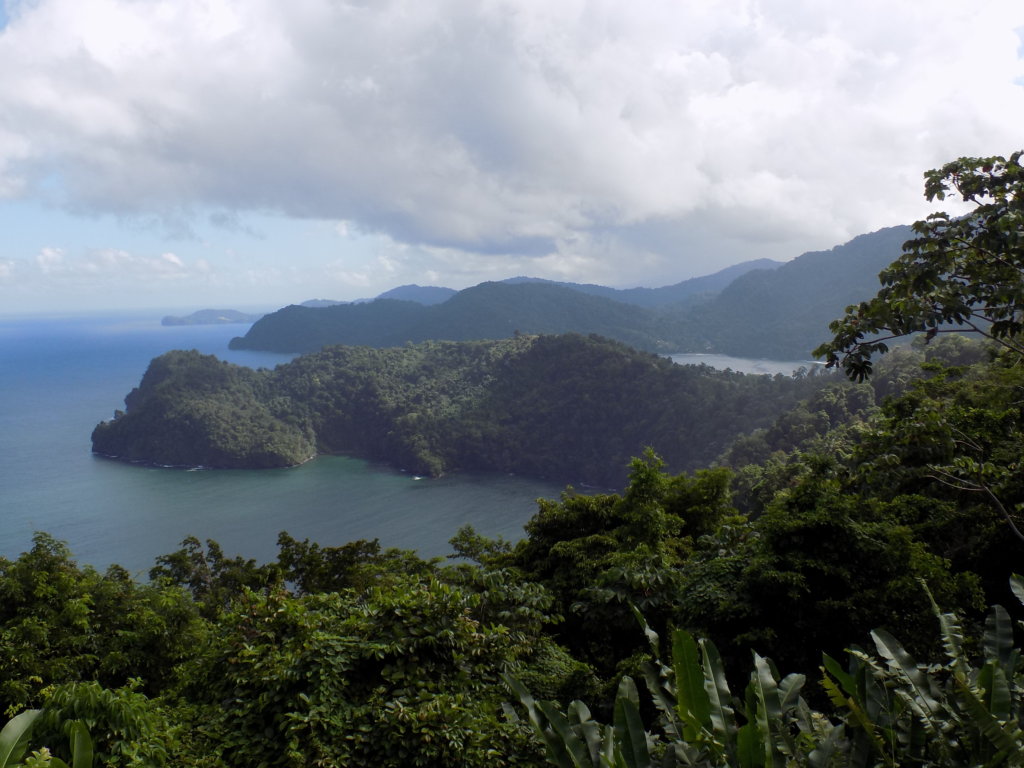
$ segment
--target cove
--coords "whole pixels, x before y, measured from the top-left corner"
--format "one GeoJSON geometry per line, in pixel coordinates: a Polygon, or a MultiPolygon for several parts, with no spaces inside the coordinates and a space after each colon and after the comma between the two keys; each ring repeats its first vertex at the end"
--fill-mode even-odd
{"type": "Polygon", "coordinates": [[[280,531],[330,547],[358,539],[378,539],[383,547],[410,548],[427,557],[449,554],[448,540],[466,523],[486,535],[519,539],[539,497],[557,497],[563,486],[545,481],[497,474],[458,473],[436,480],[417,479],[406,473],[350,457],[323,456],[301,466],[278,470],[187,471],[130,465],[91,455],[89,438],[94,425],[123,406],[124,396],[138,383],[150,359],[171,349],[194,349],[251,367],[270,367],[290,357],[263,353],[228,351],[227,344],[245,325],[161,327],[158,312],[150,316],[103,316],[0,319],[0,556],[11,558],[30,547],[33,531],[44,531],[68,543],[77,561],[102,569],[116,562],[143,579],[157,556],[176,550],[187,535],[218,540],[226,554],[264,561],[276,557],[276,538],[280,531]]]}

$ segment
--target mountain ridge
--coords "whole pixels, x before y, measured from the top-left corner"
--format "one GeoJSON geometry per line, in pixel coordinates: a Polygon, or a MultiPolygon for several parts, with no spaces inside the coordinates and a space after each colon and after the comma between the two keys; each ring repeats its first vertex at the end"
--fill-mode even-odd
{"type": "Polygon", "coordinates": [[[901,225],[862,235],[826,251],[807,252],[790,261],[765,268],[756,268],[765,261],[746,262],[706,277],[728,282],[720,290],[702,293],[699,288],[716,284],[700,277],[661,289],[617,289],[532,278],[517,278],[481,284],[459,291],[443,302],[430,305],[388,298],[316,309],[288,306],[257,321],[244,336],[231,340],[231,348],[306,353],[334,344],[388,347],[434,339],[458,341],[503,338],[516,333],[593,333],[630,344],[638,349],[662,353],[711,352],[740,356],[785,359],[809,359],[831,322],[850,304],[878,291],[877,273],[898,257],[912,229],[901,225]],[[633,302],[610,298],[609,294],[633,296],[633,302]]]}

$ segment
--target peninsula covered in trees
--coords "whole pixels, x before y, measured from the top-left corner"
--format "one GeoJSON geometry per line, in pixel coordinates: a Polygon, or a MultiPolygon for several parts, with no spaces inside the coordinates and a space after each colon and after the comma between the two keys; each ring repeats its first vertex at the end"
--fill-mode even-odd
{"type": "MultiPolygon", "coordinates": [[[[153,361],[138,387],[126,397],[126,410],[93,432],[93,451],[130,460],[169,465],[264,468],[300,463],[318,452],[351,452],[423,475],[438,475],[456,469],[490,469],[618,488],[624,482],[629,460],[651,445],[677,471],[699,468],[714,460],[737,436],[765,426],[825,385],[827,377],[752,376],[700,366],[684,366],[600,337],[519,335],[501,341],[431,342],[386,349],[333,346],[269,370],[254,371],[193,352],[170,352],[153,361]]],[[[869,394],[854,409],[874,401],[869,394]]]]}
{"type": "MultiPolygon", "coordinates": [[[[115,566],[104,574],[78,566],[63,544],[44,534],[17,560],[0,559],[0,702],[11,719],[0,737],[11,763],[88,765],[281,766],[495,766],[784,768],[1021,766],[1024,761],[1024,673],[1020,637],[1024,581],[1012,575],[1021,562],[1024,482],[1020,467],[1024,422],[1021,275],[1024,271],[1024,168],[1015,156],[960,159],[928,175],[929,199],[953,193],[976,204],[968,217],[934,216],[917,224],[902,256],[883,273],[879,295],[851,305],[821,338],[818,352],[854,382],[820,381],[758,430],[733,440],[710,466],[679,473],[650,450],[633,459],[623,491],[543,499],[521,542],[492,541],[464,528],[451,539],[453,562],[429,561],[367,541],[327,547],[281,533],[277,560],[260,564],[191,537],[157,561],[143,585],[115,566]],[[889,339],[911,334],[923,340],[910,348],[888,349],[889,339]]],[[[243,417],[281,432],[281,442],[320,439],[313,412],[295,412],[266,373],[251,375],[207,357],[183,353],[156,360],[122,416],[103,429],[143,430],[142,414],[186,430],[185,412],[217,422],[220,408],[234,408],[222,429],[243,417]]],[[[699,373],[646,373],[668,364],[599,338],[519,336],[501,343],[427,344],[390,359],[398,393],[420,360],[466,355],[483,394],[491,358],[512,369],[548,348],[559,356],[590,351],[644,386],[626,394],[671,407],[655,387],[699,373]]],[[[298,360],[285,379],[325,403],[340,385],[318,390],[319,361],[390,353],[340,347],[298,360]]],[[[443,376],[423,374],[433,402],[450,405],[443,376]]],[[[353,363],[357,386],[372,390],[372,379],[353,363]]],[[[743,390],[725,375],[722,392],[743,390]]]]}

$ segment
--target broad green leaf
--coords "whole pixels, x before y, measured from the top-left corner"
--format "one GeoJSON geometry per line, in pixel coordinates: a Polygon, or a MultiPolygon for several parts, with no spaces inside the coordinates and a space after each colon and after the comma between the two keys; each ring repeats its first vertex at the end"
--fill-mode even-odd
{"type": "Polygon", "coordinates": [[[647,743],[647,738],[639,711],[635,685],[630,677],[626,676],[621,681],[615,703],[614,720],[613,728],[617,750],[621,753],[626,768],[651,768],[652,765],[647,743]]]}
{"type": "Polygon", "coordinates": [[[680,720],[687,725],[683,738],[688,741],[695,738],[702,728],[711,729],[711,704],[708,692],[705,687],[705,670],[701,669],[699,648],[691,634],[683,630],[677,630],[673,635],[673,644],[672,648],[676,687],[676,711],[680,720]]]}
{"type": "Polygon", "coordinates": [[[731,695],[721,659],[716,647],[708,640],[701,640],[699,644],[703,657],[704,688],[707,694],[710,709],[709,718],[716,736],[727,746],[734,742],[736,727],[734,711],[729,702],[731,695]]]}
{"type": "Polygon", "coordinates": [[[592,719],[589,709],[580,701],[573,701],[569,707],[569,711],[583,735],[590,757],[592,764],[596,766],[600,764],[601,738],[601,726],[592,719]]]}
{"type": "Polygon", "coordinates": [[[763,745],[758,736],[757,726],[753,723],[746,723],[737,730],[737,757],[740,768],[762,768],[765,763],[763,745]]]}
{"type": "Polygon", "coordinates": [[[80,721],[76,721],[71,724],[71,731],[70,735],[72,762],[72,768],[92,768],[93,760],[93,743],[85,724],[80,721]]]}
{"type": "Polygon", "coordinates": [[[1024,605],[1024,578],[1017,574],[1013,574],[1010,578],[1010,583],[1011,589],[1019,601],[1024,605]]]}
{"type": "Polygon", "coordinates": [[[797,706],[800,699],[800,694],[806,681],[805,675],[795,673],[786,676],[778,684],[781,709],[784,713],[797,706]]]}
{"type": "Polygon", "coordinates": [[[568,719],[549,702],[538,702],[537,706],[547,719],[557,739],[552,739],[548,742],[555,745],[555,752],[559,758],[558,764],[562,766],[572,766],[572,768],[592,768],[588,747],[573,729],[568,719]]]}
{"type": "Polygon", "coordinates": [[[912,687],[916,695],[916,703],[921,707],[924,715],[929,717],[939,709],[939,705],[929,690],[928,681],[918,667],[916,662],[895,638],[884,630],[878,629],[871,632],[872,637],[880,654],[889,661],[893,662],[904,678],[912,687]]]}
{"type": "Polygon", "coordinates": [[[756,718],[759,739],[762,741],[766,764],[770,764],[778,768],[785,768],[786,758],[784,753],[779,749],[782,738],[782,709],[776,680],[764,658],[754,653],[755,670],[753,681],[757,701],[756,718]]]}
{"type": "Polygon", "coordinates": [[[989,660],[981,670],[978,676],[977,685],[984,690],[982,702],[987,709],[993,716],[1002,721],[1010,721],[1012,709],[1011,691],[1002,667],[998,666],[995,660],[989,660]]]}
{"type": "Polygon", "coordinates": [[[36,718],[40,715],[40,710],[27,710],[12,718],[0,731],[0,768],[9,768],[19,763],[27,748],[31,730],[36,718]]]}
{"type": "Polygon", "coordinates": [[[534,727],[540,731],[544,730],[535,701],[531,694],[522,682],[508,674],[503,674],[502,677],[507,686],[518,696],[521,702],[526,709],[529,717],[534,727]]]}
{"type": "Polygon", "coordinates": [[[986,626],[983,638],[983,644],[986,660],[996,660],[1005,672],[1012,674],[1013,670],[1008,667],[1012,656],[1013,648],[1013,626],[1008,612],[1001,606],[995,605],[986,620],[986,626]]]}

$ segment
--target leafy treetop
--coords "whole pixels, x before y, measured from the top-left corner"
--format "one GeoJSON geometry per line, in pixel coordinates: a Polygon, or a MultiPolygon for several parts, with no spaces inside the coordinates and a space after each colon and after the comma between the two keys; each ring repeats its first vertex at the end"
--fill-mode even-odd
{"type": "Polygon", "coordinates": [[[847,308],[846,315],[829,325],[834,338],[815,349],[814,355],[825,358],[829,366],[841,365],[848,376],[861,382],[872,373],[871,355],[887,352],[886,341],[921,331],[929,339],[940,333],[969,331],[977,333],[1016,353],[1024,354],[1020,333],[1024,328],[1024,171],[1020,150],[1007,159],[1002,157],[962,158],[925,173],[925,193],[927,200],[943,200],[951,193],[976,206],[969,214],[957,217],[939,211],[912,225],[917,237],[904,244],[904,254],[878,276],[883,286],[874,299],[847,308]]]}

